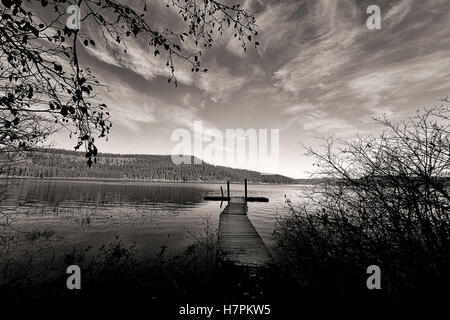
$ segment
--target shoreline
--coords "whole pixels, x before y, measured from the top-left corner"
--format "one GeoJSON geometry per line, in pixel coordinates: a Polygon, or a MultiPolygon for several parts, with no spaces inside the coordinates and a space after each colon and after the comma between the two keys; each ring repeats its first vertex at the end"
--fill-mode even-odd
{"type": "MultiPolygon", "coordinates": [[[[136,179],[114,178],[101,178],[79,177],[43,177],[15,176],[0,176],[0,179],[22,180],[45,181],[78,182],[104,182],[137,183],[156,183],[179,184],[226,184],[227,181],[185,181],[163,180],[142,180],[136,179]]],[[[302,185],[297,183],[287,184],[289,183],[267,183],[249,182],[248,185],[280,185],[278,186],[287,185],[291,186],[302,185]]],[[[230,181],[230,184],[238,185],[243,183],[230,181]]]]}

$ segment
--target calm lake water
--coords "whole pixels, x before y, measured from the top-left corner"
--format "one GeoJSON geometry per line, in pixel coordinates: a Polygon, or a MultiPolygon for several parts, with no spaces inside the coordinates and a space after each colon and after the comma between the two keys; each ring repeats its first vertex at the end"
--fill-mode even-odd
{"type": "MultiPolygon", "coordinates": [[[[16,207],[17,211],[13,225],[18,231],[51,230],[56,234],[50,238],[57,239],[52,245],[62,249],[82,248],[90,245],[97,247],[110,242],[118,235],[123,242],[134,244],[141,251],[159,251],[162,245],[167,245],[170,252],[184,248],[206,233],[202,231],[207,223],[214,231],[218,226],[221,202],[209,202],[202,200],[206,195],[220,195],[220,184],[180,183],[160,183],[76,181],[19,180],[4,188],[4,196],[0,202],[0,206],[6,208],[16,207]]],[[[285,195],[294,200],[304,187],[291,185],[249,185],[249,196],[264,196],[270,199],[270,203],[249,203],[249,217],[268,247],[273,248],[272,233],[274,229],[276,217],[281,216],[286,213],[285,195]]],[[[243,185],[231,184],[231,196],[243,196],[243,185]]],[[[227,185],[222,185],[225,191],[227,185]]]]}

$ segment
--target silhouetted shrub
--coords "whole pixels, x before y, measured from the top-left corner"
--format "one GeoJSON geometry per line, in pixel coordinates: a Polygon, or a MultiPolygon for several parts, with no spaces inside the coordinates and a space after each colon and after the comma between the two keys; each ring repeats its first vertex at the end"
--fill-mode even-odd
{"type": "Polygon", "coordinates": [[[450,199],[448,187],[450,165],[449,110],[445,105],[420,111],[413,117],[401,122],[393,122],[385,118],[375,120],[385,128],[379,136],[344,140],[333,138],[326,139],[323,153],[308,147],[308,154],[316,159],[316,175],[328,178],[327,183],[312,188],[298,205],[287,199],[290,213],[284,219],[280,219],[275,233],[281,263],[285,265],[292,277],[298,282],[330,293],[342,293],[360,295],[368,294],[366,268],[370,265],[377,265],[381,268],[382,294],[393,299],[437,295],[443,292],[449,283],[450,257],[450,199]]]}

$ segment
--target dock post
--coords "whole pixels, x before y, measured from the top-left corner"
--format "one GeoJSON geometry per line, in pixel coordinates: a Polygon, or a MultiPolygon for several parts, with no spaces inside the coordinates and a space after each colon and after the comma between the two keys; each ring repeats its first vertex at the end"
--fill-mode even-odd
{"type": "Polygon", "coordinates": [[[247,179],[245,179],[245,202],[247,202],[247,179]]]}
{"type": "Polygon", "coordinates": [[[223,188],[224,187],[220,186],[221,192],[222,199],[224,197],[223,188]]]}
{"type": "Polygon", "coordinates": [[[227,198],[229,202],[230,200],[230,183],[231,182],[227,181],[227,198]]]}

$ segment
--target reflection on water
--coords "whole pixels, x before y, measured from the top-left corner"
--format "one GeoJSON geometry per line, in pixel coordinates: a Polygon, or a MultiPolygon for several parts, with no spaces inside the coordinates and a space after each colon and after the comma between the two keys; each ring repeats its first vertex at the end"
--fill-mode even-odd
{"type": "MultiPolygon", "coordinates": [[[[97,246],[109,242],[118,234],[123,241],[133,242],[138,249],[158,250],[165,244],[171,250],[177,250],[186,246],[193,242],[196,236],[200,236],[206,220],[216,229],[221,211],[220,202],[206,202],[202,199],[208,195],[220,195],[220,185],[216,184],[105,182],[57,181],[33,180],[20,180],[7,187],[0,203],[1,207],[16,208],[14,227],[21,231],[44,230],[54,230],[58,236],[58,247],[65,249],[90,245],[97,246]]],[[[264,196],[270,199],[270,203],[249,203],[249,217],[267,245],[272,246],[272,235],[277,215],[282,215],[286,209],[284,196],[293,197],[302,189],[298,186],[274,185],[249,185],[249,196],[264,196]]],[[[231,185],[232,196],[243,195],[244,190],[242,185],[231,185]]]]}

